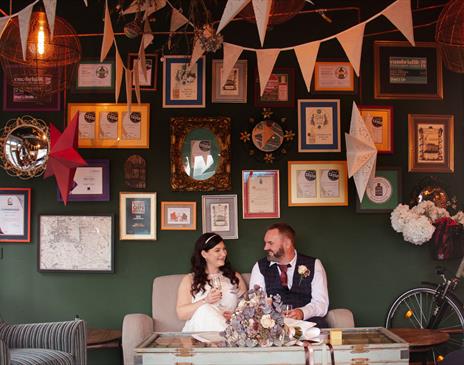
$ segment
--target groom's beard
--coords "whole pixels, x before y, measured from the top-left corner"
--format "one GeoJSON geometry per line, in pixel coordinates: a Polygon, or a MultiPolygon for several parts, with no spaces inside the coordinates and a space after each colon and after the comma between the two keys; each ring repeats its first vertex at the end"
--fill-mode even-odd
{"type": "Polygon", "coordinates": [[[274,252],[270,250],[267,251],[267,260],[271,262],[276,261],[278,261],[279,258],[283,257],[285,253],[283,247],[281,247],[275,252],[274,252]]]}

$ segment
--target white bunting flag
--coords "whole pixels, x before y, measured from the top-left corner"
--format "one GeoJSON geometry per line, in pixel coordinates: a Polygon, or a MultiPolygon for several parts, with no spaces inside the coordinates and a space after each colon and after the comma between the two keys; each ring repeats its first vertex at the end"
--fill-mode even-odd
{"type": "Polygon", "coordinates": [[[262,46],[263,46],[266,34],[272,4],[272,0],[252,0],[252,3],[260,40],[262,46]]]}
{"type": "Polygon", "coordinates": [[[194,66],[200,57],[204,54],[204,50],[202,46],[201,42],[199,38],[196,38],[195,41],[192,53],[190,60],[189,66],[189,70],[194,66]]]}
{"type": "Polygon", "coordinates": [[[275,63],[281,49],[259,49],[261,50],[256,50],[258,69],[260,84],[260,95],[262,96],[273,69],[275,63]]]}
{"type": "Polygon", "coordinates": [[[177,9],[173,8],[172,10],[170,24],[170,32],[174,32],[175,31],[184,25],[188,23],[188,19],[180,12],[177,9]]]}
{"type": "Polygon", "coordinates": [[[396,26],[396,28],[402,32],[402,33],[407,39],[411,45],[415,46],[414,35],[413,20],[411,8],[410,0],[397,0],[385,9],[382,14],[389,19],[391,23],[396,26]]]}
{"type": "Polygon", "coordinates": [[[311,82],[314,68],[320,44],[321,43],[318,41],[305,44],[293,48],[299,63],[300,69],[303,75],[308,92],[310,91],[311,82]]]}
{"type": "Polygon", "coordinates": [[[337,35],[337,38],[344,50],[346,54],[358,77],[359,77],[360,73],[360,64],[362,49],[364,35],[365,23],[361,23],[337,35]]]}
{"type": "Polygon", "coordinates": [[[56,4],[57,0],[43,0],[43,2],[45,9],[46,14],[50,32],[50,38],[53,38],[54,32],[55,17],[56,11],[56,4]]]}
{"type": "Polygon", "coordinates": [[[232,44],[224,42],[223,45],[223,62],[221,82],[221,88],[223,87],[227,80],[230,73],[235,65],[243,50],[243,48],[239,46],[232,44]]]}
{"type": "Polygon", "coordinates": [[[114,34],[108,7],[108,3],[107,0],[106,1],[105,13],[104,28],[104,32],[101,51],[100,62],[104,61],[109,51],[113,44],[114,40],[114,34]]]}
{"type": "Polygon", "coordinates": [[[124,67],[123,62],[117,49],[116,48],[115,57],[116,61],[115,78],[115,102],[118,103],[123,74],[124,72],[124,67]]]}
{"type": "Polygon", "coordinates": [[[149,20],[145,18],[143,34],[142,38],[144,50],[145,49],[153,42],[154,36],[152,33],[152,31],[149,20]]]}
{"type": "Polygon", "coordinates": [[[237,14],[252,0],[228,0],[221,18],[219,25],[217,29],[217,33],[219,33],[237,14]]]}
{"type": "Polygon", "coordinates": [[[132,95],[132,71],[126,68],[125,73],[126,95],[126,100],[128,112],[129,114],[131,113],[132,95]]]}
{"type": "Polygon", "coordinates": [[[140,74],[140,64],[138,60],[136,59],[134,59],[133,67],[132,74],[133,72],[134,81],[133,83],[135,87],[135,91],[137,100],[138,105],[139,104],[141,103],[140,86],[139,76],[140,74]]]}
{"type": "Polygon", "coordinates": [[[0,18],[0,39],[2,35],[4,30],[5,30],[8,23],[10,19],[10,17],[9,16],[5,16],[0,18]]]}
{"type": "Polygon", "coordinates": [[[349,134],[345,133],[346,141],[348,174],[351,178],[353,175],[359,199],[362,201],[369,180],[375,176],[375,172],[377,153],[377,149],[366,125],[357,107],[355,102],[353,102],[350,130],[349,134]]]}
{"type": "Polygon", "coordinates": [[[146,60],[145,49],[143,40],[143,36],[142,38],[142,41],[139,48],[138,56],[141,73],[144,80],[147,80],[147,75],[146,60]]]}
{"type": "Polygon", "coordinates": [[[27,41],[29,33],[30,23],[30,19],[33,8],[35,4],[35,2],[26,7],[18,13],[19,28],[21,44],[22,46],[23,59],[25,62],[26,58],[26,55],[27,41]]]}
{"type": "Polygon", "coordinates": [[[88,3],[87,0],[84,0],[85,6],[88,7],[88,3]]]}

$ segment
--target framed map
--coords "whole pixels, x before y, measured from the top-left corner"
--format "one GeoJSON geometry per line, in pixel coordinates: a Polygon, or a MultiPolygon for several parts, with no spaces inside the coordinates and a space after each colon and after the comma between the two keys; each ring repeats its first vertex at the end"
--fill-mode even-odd
{"type": "Polygon", "coordinates": [[[79,272],[114,273],[113,215],[94,215],[90,216],[68,215],[40,215],[40,222],[39,240],[38,249],[38,272],[79,272]]]}

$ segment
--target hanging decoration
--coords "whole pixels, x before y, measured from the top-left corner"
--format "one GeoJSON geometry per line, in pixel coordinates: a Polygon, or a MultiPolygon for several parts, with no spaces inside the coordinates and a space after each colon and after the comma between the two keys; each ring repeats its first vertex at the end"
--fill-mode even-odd
{"type": "Polygon", "coordinates": [[[7,17],[2,17],[0,23],[0,62],[8,83],[14,87],[18,87],[39,98],[58,92],[68,87],[73,80],[73,76],[81,56],[81,49],[79,40],[73,28],[62,18],[55,16],[56,8],[56,0],[43,0],[45,11],[32,11],[34,6],[39,1],[37,0],[20,11],[7,17]]]}
{"type": "Polygon", "coordinates": [[[279,119],[273,117],[273,111],[269,108],[263,108],[262,113],[262,118],[257,120],[253,117],[249,118],[249,128],[240,134],[240,139],[245,145],[248,150],[249,155],[264,163],[271,164],[287,153],[296,135],[292,130],[288,129],[286,116],[279,119]]]}
{"type": "MultiPolygon", "coordinates": [[[[315,61],[320,43],[334,39],[338,40],[345,52],[350,62],[358,75],[360,70],[360,62],[364,33],[365,25],[371,21],[383,15],[407,38],[410,43],[414,46],[413,23],[412,19],[411,0],[397,0],[377,14],[362,22],[337,34],[318,40],[304,44],[276,49],[259,49],[239,46],[234,44],[228,43],[228,49],[234,48],[236,52],[224,52],[224,59],[222,63],[234,66],[231,60],[227,60],[228,57],[233,58],[244,50],[255,52],[258,59],[258,69],[262,94],[270,75],[277,57],[268,58],[262,56],[266,54],[273,56],[283,51],[294,51],[298,59],[302,73],[304,77],[306,85],[309,91],[315,61]],[[265,64],[261,65],[262,60],[265,64]]],[[[217,32],[220,32],[230,20],[234,18],[251,0],[228,0],[219,25],[217,32]]],[[[225,49],[226,43],[223,44],[225,49]]]]}
{"type": "Polygon", "coordinates": [[[377,149],[364,121],[355,102],[353,103],[350,130],[349,134],[345,133],[346,142],[348,175],[350,177],[354,176],[355,183],[359,199],[361,203],[369,180],[375,176],[377,153],[377,149]]]}
{"type": "Polygon", "coordinates": [[[47,178],[54,175],[62,198],[65,205],[67,204],[69,193],[72,190],[76,168],[82,166],[87,166],[86,162],[77,151],[78,139],[78,125],[79,115],[77,112],[62,134],[53,124],[50,124],[50,144],[51,146],[44,178],[47,178]]]}
{"type": "Polygon", "coordinates": [[[464,73],[464,2],[461,0],[451,0],[443,9],[438,19],[436,27],[435,39],[442,52],[444,63],[449,70],[459,73],[464,73]]]}

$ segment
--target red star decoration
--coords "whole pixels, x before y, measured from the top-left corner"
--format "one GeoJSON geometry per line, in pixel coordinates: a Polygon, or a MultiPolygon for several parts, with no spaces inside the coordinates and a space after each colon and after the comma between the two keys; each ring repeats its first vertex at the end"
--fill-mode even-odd
{"type": "Polygon", "coordinates": [[[45,170],[44,179],[54,175],[60,192],[63,199],[64,204],[67,205],[68,197],[69,193],[72,189],[73,181],[75,173],[77,167],[87,165],[86,161],[81,156],[76,150],[78,142],[78,119],[79,115],[78,111],[62,134],[53,124],[50,124],[50,129],[51,149],[49,153],[46,171],[45,170]]]}

